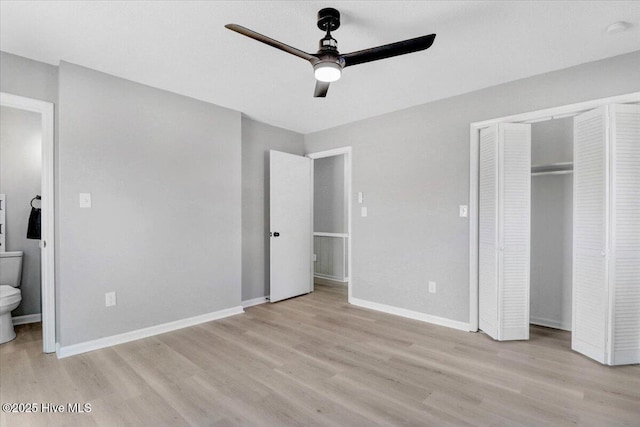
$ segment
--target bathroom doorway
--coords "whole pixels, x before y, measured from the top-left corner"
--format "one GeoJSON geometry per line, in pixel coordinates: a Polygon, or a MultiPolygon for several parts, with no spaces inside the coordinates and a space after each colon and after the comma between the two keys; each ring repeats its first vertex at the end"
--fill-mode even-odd
{"type": "Polygon", "coordinates": [[[313,160],[313,260],[314,285],[319,285],[336,290],[346,290],[347,300],[351,300],[352,291],[351,254],[351,146],[332,150],[308,154],[307,156],[313,160]]]}
{"type": "Polygon", "coordinates": [[[54,219],[54,108],[52,103],[6,93],[0,93],[0,107],[2,111],[3,144],[2,149],[2,177],[0,193],[5,194],[2,207],[5,213],[2,231],[6,240],[6,251],[23,252],[22,302],[14,312],[17,324],[42,321],[43,349],[45,353],[56,352],[55,322],[54,219]],[[40,234],[34,234],[34,226],[35,216],[31,216],[32,206],[35,210],[40,209],[40,234]],[[18,145],[5,131],[16,130],[14,134],[22,139],[18,145]],[[23,136],[17,126],[25,126],[23,136]],[[33,225],[29,226],[30,217],[33,225]]]}

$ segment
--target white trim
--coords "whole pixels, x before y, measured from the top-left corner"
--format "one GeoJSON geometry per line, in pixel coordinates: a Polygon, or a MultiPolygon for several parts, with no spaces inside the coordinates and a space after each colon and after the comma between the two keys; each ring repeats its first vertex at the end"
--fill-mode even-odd
{"type": "Polygon", "coordinates": [[[530,324],[540,326],[568,331],[571,331],[571,326],[570,322],[562,322],[551,319],[540,318],[534,317],[530,317],[530,324]]]}
{"type": "Polygon", "coordinates": [[[355,298],[351,298],[350,304],[369,309],[403,317],[450,328],[463,331],[469,331],[469,324],[465,322],[462,322],[423,313],[400,308],[355,298]]]}
{"type": "Polygon", "coordinates": [[[41,321],[41,313],[36,313],[38,314],[34,314],[24,315],[12,317],[12,321],[14,326],[19,325],[42,322],[41,321]]]}
{"type": "Polygon", "coordinates": [[[478,331],[478,187],[479,183],[478,172],[479,151],[478,149],[480,129],[500,123],[511,122],[529,122],[548,117],[561,118],[612,103],[640,103],[640,92],[633,93],[561,106],[498,118],[470,124],[470,177],[469,200],[469,294],[470,312],[469,330],[473,332],[478,331]]]}
{"type": "Polygon", "coordinates": [[[314,207],[314,194],[315,185],[314,181],[315,173],[315,164],[313,159],[308,156],[305,157],[310,159],[310,186],[309,190],[310,194],[310,230],[311,236],[310,241],[309,256],[311,261],[310,264],[310,292],[315,292],[315,284],[314,277],[316,257],[315,254],[315,247],[314,230],[315,226],[314,207]]]}
{"type": "Polygon", "coordinates": [[[343,147],[324,151],[311,153],[306,154],[306,156],[312,159],[317,159],[336,156],[346,154],[350,154],[352,150],[352,146],[346,146],[348,147],[343,147]]]}
{"type": "Polygon", "coordinates": [[[120,344],[184,328],[243,313],[244,311],[241,305],[234,307],[184,319],[153,326],[116,335],[111,336],[67,346],[58,346],[56,352],[58,358],[63,358],[120,344]]]}
{"type": "Polygon", "coordinates": [[[5,224],[6,220],[6,195],[1,193],[0,193],[0,253],[6,252],[6,228],[5,224]]]}
{"type": "Polygon", "coordinates": [[[640,92],[634,92],[632,93],[593,100],[571,104],[534,111],[496,118],[479,122],[471,123],[475,128],[481,128],[500,123],[507,123],[525,122],[547,117],[560,118],[597,108],[603,105],[614,103],[635,103],[640,102],[640,92]]]}
{"type": "Polygon", "coordinates": [[[329,275],[327,275],[319,273],[314,273],[314,278],[326,279],[342,283],[348,283],[350,278],[346,277],[341,277],[329,275]]]}
{"type": "Polygon", "coordinates": [[[41,206],[42,212],[41,235],[41,292],[43,343],[43,352],[50,353],[56,351],[55,322],[56,317],[55,308],[55,237],[54,230],[55,218],[54,201],[55,197],[54,192],[54,107],[53,103],[1,92],[0,97],[0,105],[34,112],[42,114],[42,131],[41,206]]]}
{"type": "MultiPolygon", "coordinates": [[[[352,297],[353,282],[350,278],[354,277],[352,267],[352,192],[352,146],[343,147],[319,152],[309,153],[305,155],[313,160],[332,156],[345,155],[344,168],[345,185],[344,198],[347,208],[347,264],[348,288],[348,302],[351,303],[352,297]]],[[[313,204],[312,206],[312,214],[313,212],[313,204]]],[[[313,255],[313,247],[312,252],[313,255]]]]}
{"type": "Polygon", "coordinates": [[[260,297],[242,301],[242,307],[245,308],[251,307],[257,305],[258,305],[269,302],[268,296],[263,296],[265,297],[260,297]]]}

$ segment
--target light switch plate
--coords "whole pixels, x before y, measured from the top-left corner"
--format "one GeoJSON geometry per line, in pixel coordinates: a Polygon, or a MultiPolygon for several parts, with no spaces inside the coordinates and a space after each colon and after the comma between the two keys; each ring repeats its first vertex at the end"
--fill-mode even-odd
{"type": "Polygon", "coordinates": [[[91,208],[91,193],[80,193],[79,196],[79,207],[82,208],[91,208]]]}
{"type": "Polygon", "coordinates": [[[116,299],[116,292],[109,292],[105,293],[105,306],[107,307],[114,306],[117,304],[116,299]]]}
{"type": "Polygon", "coordinates": [[[364,197],[363,192],[358,192],[358,203],[362,204],[364,199],[364,197]]]}
{"type": "Polygon", "coordinates": [[[429,289],[429,293],[436,293],[437,288],[436,287],[436,282],[434,281],[429,281],[428,283],[429,289]]]}
{"type": "Polygon", "coordinates": [[[368,214],[367,207],[361,207],[361,217],[367,217],[368,214]]]}
{"type": "Polygon", "coordinates": [[[459,208],[459,216],[462,217],[468,217],[468,205],[460,205],[459,208]]]}

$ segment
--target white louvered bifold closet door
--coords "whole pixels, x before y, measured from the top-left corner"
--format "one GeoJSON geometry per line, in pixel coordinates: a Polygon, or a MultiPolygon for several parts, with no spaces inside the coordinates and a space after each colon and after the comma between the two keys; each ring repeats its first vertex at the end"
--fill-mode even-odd
{"type": "Polygon", "coordinates": [[[499,124],[480,130],[479,205],[479,327],[496,340],[516,340],[529,338],[529,285],[530,263],[529,249],[530,233],[530,195],[531,141],[530,124],[499,124]]]}
{"type": "Polygon", "coordinates": [[[610,280],[612,296],[612,310],[610,334],[612,334],[610,354],[608,363],[612,365],[640,363],[640,105],[611,105],[609,110],[612,141],[611,150],[611,216],[612,220],[610,254],[610,280]]]}
{"type": "Polygon", "coordinates": [[[531,160],[531,125],[506,123],[499,125],[499,149],[500,155],[499,172],[499,241],[501,246],[499,288],[499,340],[529,340],[530,262],[531,160]]]}
{"type": "Polygon", "coordinates": [[[480,130],[480,140],[479,189],[479,328],[493,338],[498,340],[498,130],[496,125],[480,130]]]}
{"type": "Polygon", "coordinates": [[[602,107],[574,117],[574,169],[573,260],[573,306],[572,349],[596,360],[606,364],[606,336],[609,299],[607,285],[607,271],[608,211],[607,207],[608,193],[608,157],[607,107],[602,107]]]}

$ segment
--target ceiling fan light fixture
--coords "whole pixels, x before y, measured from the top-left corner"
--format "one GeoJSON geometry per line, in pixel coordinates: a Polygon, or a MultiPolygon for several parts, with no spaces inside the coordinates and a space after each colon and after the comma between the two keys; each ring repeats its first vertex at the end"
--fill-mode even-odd
{"type": "Polygon", "coordinates": [[[333,82],[339,80],[341,76],[342,67],[338,64],[334,62],[330,62],[320,62],[314,66],[314,73],[315,77],[318,81],[327,82],[333,82]]]}
{"type": "Polygon", "coordinates": [[[340,54],[337,41],[331,35],[331,31],[337,30],[340,26],[340,12],[333,8],[323,8],[318,13],[318,28],[327,34],[320,41],[319,49],[316,54],[306,52],[236,24],[227,24],[225,27],[240,34],[305,60],[313,66],[316,82],[313,97],[320,98],[326,97],[330,83],[340,79],[343,68],[421,51],[428,49],[434,42],[436,34],[431,34],[345,54],[340,54]]]}

